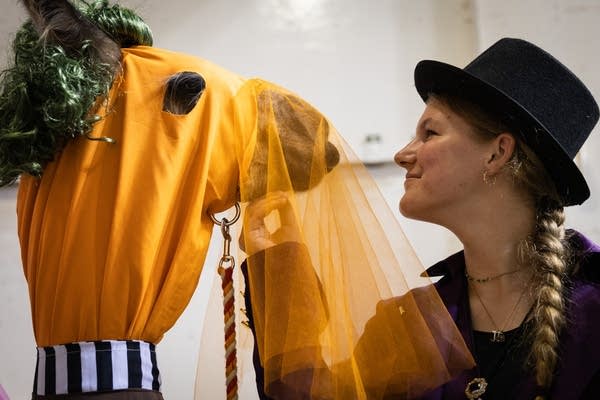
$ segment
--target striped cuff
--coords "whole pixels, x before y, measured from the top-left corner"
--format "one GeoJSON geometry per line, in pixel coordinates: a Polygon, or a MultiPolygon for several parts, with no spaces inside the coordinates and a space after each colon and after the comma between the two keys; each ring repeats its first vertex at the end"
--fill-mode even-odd
{"type": "Polygon", "coordinates": [[[37,363],[33,391],[39,395],[53,395],[73,393],[98,392],[128,389],[143,389],[160,391],[160,376],[156,360],[155,345],[147,342],[139,341],[96,341],[72,343],[47,347],[38,347],[37,363]]]}

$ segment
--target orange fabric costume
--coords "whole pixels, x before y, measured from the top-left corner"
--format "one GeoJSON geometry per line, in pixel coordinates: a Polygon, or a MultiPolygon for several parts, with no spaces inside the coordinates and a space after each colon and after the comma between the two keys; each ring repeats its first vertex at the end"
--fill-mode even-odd
{"type": "Polygon", "coordinates": [[[70,144],[45,170],[42,179],[22,176],[18,196],[18,221],[24,271],[28,282],[36,341],[39,346],[105,339],[136,339],[156,343],[175,322],[190,300],[201,272],[213,226],[208,213],[226,210],[236,201],[237,163],[233,140],[241,137],[242,127],[233,124],[233,98],[242,85],[253,83],[201,59],[149,47],[123,49],[123,79],[114,83],[104,119],[97,124],[90,136],[107,136],[117,141],[114,145],[80,138],[70,144]],[[200,71],[208,83],[198,105],[187,115],[173,115],[161,110],[166,78],[179,71],[200,71]]]}

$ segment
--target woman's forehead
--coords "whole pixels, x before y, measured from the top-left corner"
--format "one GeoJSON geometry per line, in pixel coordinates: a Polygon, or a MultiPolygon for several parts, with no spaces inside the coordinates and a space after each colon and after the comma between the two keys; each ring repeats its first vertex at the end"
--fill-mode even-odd
{"type": "Polygon", "coordinates": [[[438,123],[449,120],[459,116],[442,102],[434,98],[430,98],[427,102],[424,110],[419,122],[421,124],[429,124],[438,123]]]}

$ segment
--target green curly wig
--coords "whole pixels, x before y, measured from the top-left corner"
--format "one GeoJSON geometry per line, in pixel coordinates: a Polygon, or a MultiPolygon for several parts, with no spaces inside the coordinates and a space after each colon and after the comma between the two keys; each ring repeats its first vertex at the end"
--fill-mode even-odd
{"type": "MultiPolygon", "coordinates": [[[[14,183],[22,173],[40,177],[43,172],[44,166],[56,156],[70,140],[89,133],[99,117],[93,114],[93,108],[99,99],[106,98],[119,66],[99,61],[91,39],[82,41],[76,51],[70,51],[41,37],[30,20],[17,32],[13,42],[14,64],[0,74],[0,187],[14,183]]],[[[151,31],[141,18],[132,11],[116,5],[110,6],[107,1],[80,2],[78,10],[120,47],[128,47],[136,45],[152,45],[151,31]]]]}

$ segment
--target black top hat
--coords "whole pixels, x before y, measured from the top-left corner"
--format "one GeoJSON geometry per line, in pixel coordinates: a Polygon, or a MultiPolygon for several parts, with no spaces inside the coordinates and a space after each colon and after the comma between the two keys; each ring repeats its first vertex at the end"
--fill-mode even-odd
{"type": "Polygon", "coordinates": [[[571,71],[547,52],[524,40],[505,38],[495,43],[463,69],[444,63],[428,60],[420,61],[415,68],[415,85],[421,97],[426,100],[429,93],[452,94],[472,101],[497,116],[525,141],[539,157],[553,180],[565,206],[583,203],[590,195],[588,185],[573,159],[591,132],[599,118],[598,106],[588,89],[571,71]]]}

